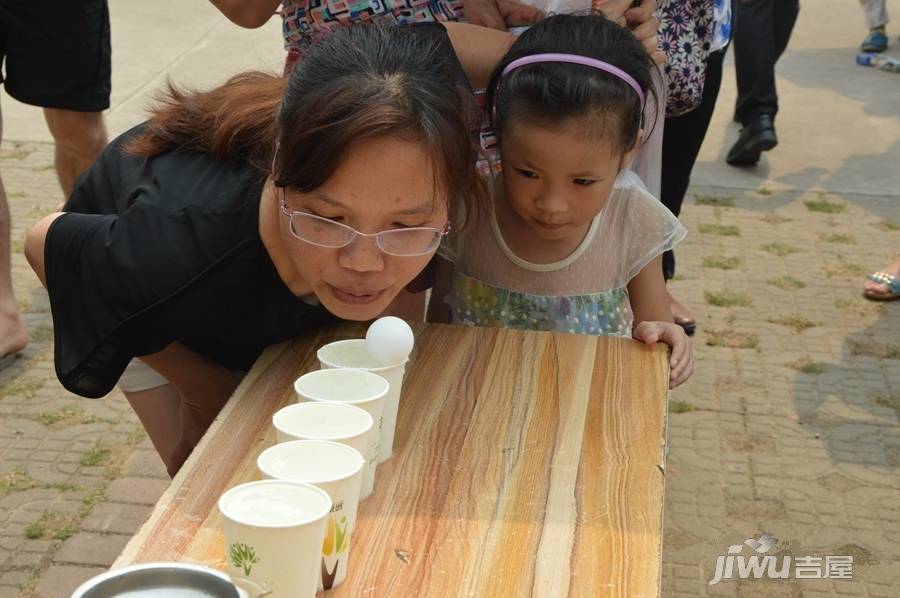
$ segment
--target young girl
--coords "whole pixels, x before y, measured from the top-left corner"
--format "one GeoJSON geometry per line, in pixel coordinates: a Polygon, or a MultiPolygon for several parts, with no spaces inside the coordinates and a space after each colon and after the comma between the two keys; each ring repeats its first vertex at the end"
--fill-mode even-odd
{"type": "Polygon", "coordinates": [[[652,61],[633,35],[600,15],[555,15],[544,20],[522,34],[496,67],[489,83],[487,101],[503,162],[502,173],[493,181],[494,207],[491,217],[459,227],[440,252],[454,267],[441,266],[430,312],[432,320],[447,320],[445,300],[453,323],[630,337],[649,343],[665,342],[672,348],[670,386],[681,384],[692,372],[691,346],[682,328],[672,322],[661,267],[661,254],[684,238],[685,230],[674,216],[651,195],[627,168],[649,123],[642,123],[642,112],[651,83],[652,61]]]}

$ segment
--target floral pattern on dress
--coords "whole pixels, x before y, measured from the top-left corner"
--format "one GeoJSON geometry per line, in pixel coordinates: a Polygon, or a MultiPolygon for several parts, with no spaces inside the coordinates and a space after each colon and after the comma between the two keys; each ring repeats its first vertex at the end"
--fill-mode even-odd
{"type": "Polygon", "coordinates": [[[457,272],[454,275],[453,287],[446,300],[451,307],[453,324],[571,333],[588,335],[630,337],[633,319],[626,289],[620,288],[602,292],[583,295],[551,296],[522,293],[494,286],[457,272]]]}
{"type": "Polygon", "coordinates": [[[701,102],[705,80],[706,66],[713,34],[713,0],[664,0],[659,3],[657,14],[660,20],[660,47],[667,57],[665,72],[668,83],[666,107],[666,117],[681,115],[697,107],[701,102]]]}

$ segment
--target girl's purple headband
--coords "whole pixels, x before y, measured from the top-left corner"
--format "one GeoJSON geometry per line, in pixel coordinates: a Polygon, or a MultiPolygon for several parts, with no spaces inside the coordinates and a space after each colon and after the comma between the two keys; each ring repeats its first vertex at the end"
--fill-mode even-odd
{"type": "Polygon", "coordinates": [[[636,80],[623,70],[609,63],[596,59],[580,55],[561,53],[542,53],[527,56],[514,60],[505,67],[501,74],[501,79],[507,76],[511,71],[524,66],[539,63],[553,62],[577,64],[594,68],[616,76],[628,84],[638,95],[642,110],[644,105],[644,94],[636,80]]]}

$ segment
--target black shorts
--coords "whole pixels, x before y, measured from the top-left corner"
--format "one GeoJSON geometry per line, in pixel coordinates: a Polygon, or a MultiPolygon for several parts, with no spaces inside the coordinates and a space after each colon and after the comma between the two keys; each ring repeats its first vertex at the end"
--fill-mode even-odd
{"type": "Polygon", "coordinates": [[[92,112],[99,112],[109,107],[111,84],[111,54],[109,17],[107,0],[0,0],[0,64],[3,68],[0,79],[9,94],[21,102],[42,107],[92,112]]]}

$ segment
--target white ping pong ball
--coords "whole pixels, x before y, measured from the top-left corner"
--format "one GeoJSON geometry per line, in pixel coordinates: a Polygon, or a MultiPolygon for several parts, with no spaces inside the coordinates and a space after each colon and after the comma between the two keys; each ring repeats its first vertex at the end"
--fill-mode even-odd
{"type": "Polygon", "coordinates": [[[414,337],[411,327],[403,320],[393,316],[387,316],[378,319],[371,324],[367,331],[365,347],[371,357],[382,365],[395,365],[405,360],[412,351],[414,344],[414,337]]]}

